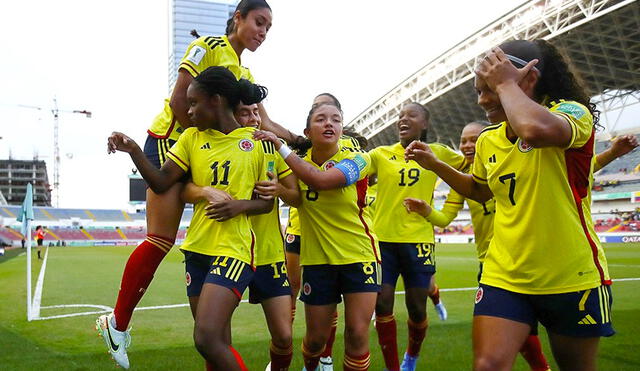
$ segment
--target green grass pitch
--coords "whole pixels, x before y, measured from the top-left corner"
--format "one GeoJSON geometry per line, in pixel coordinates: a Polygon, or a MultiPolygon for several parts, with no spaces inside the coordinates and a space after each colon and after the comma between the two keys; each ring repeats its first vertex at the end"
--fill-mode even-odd
{"type": "MultiPolygon", "coordinates": [[[[23,249],[8,250],[0,260],[0,370],[114,370],[115,365],[93,327],[97,314],[26,322],[26,256],[23,249]]],[[[132,251],[132,247],[65,247],[50,249],[42,293],[42,306],[79,304],[113,306],[125,261],[132,251]]],[[[132,344],[129,353],[132,370],[204,370],[203,361],[193,346],[191,313],[187,307],[136,311],[132,321],[132,344]]],[[[441,296],[449,311],[449,319],[442,323],[429,303],[430,325],[418,365],[418,370],[465,370],[471,368],[471,325],[474,290],[453,291],[443,290],[441,296]]],[[[612,316],[617,335],[601,340],[599,363],[600,370],[640,370],[640,364],[640,301],[640,280],[616,281],[613,286],[614,303],[612,316]]],[[[236,311],[233,323],[233,343],[245,360],[250,370],[262,371],[269,360],[268,346],[269,336],[260,306],[242,303],[236,311]]],[[[442,289],[476,287],[477,264],[472,245],[440,245],[437,254],[438,271],[437,280],[442,289]]],[[[186,303],[182,255],[175,247],[160,267],[153,282],[139,306],[144,307],[186,303]]],[[[640,278],[640,244],[607,244],[606,249],[612,278],[640,278]]],[[[291,370],[302,370],[300,344],[304,329],[303,307],[301,302],[294,326],[294,357],[291,370]]],[[[403,295],[397,295],[395,308],[398,325],[398,341],[401,355],[407,344],[406,313],[403,295]]],[[[373,324],[370,330],[370,344],[372,356],[372,370],[382,370],[383,364],[373,324]]],[[[100,310],[93,308],[42,308],[41,317],[100,310]]],[[[341,369],[343,342],[341,322],[334,348],[335,370],[341,369]]],[[[545,332],[541,327],[541,337],[546,355],[555,371],[545,332]]],[[[32,279],[35,286],[41,264],[34,254],[32,279]]],[[[527,370],[525,362],[519,356],[514,370],[527,370]]]]}

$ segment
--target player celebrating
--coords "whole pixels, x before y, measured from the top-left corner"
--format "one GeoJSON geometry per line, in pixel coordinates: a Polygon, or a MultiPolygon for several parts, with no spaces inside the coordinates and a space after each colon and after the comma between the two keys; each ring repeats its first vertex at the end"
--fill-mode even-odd
{"type": "MultiPolygon", "coordinates": [[[[241,101],[252,104],[261,101],[266,95],[266,89],[243,79],[238,82],[233,73],[223,67],[210,67],[195,78],[187,92],[190,108],[188,112],[191,120],[197,124],[197,128],[188,128],[168,153],[169,160],[160,169],[156,169],[132,140],[120,133],[114,133],[109,139],[109,152],[117,150],[128,152],[142,175],[154,191],[161,193],[180,180],[189,171],[194,183],[199,186],[211,186],[227,192],[235,199],[216,203],[208,207],[214,220],[208,219],[205,214],[206,203],[198,203],[190,226],[190,231],[182,247],[187,253],[187,271],[193,273],[190,289],[201,291],[196,310],[194,337],[196,347],[212,368],[228,370],[246,369],[240,356],[230,345],[227,326],[244,290],[253,277],[254,239],[247,214],[267,213],[273,206],[273,200],[251,199],[255,182],[266,178],[269,161],[275,161],[275,150],[269,143],[259,143],[252,140],[253,128],[241,128],[234,118],[232,108],[241,101]]],[[[109,321],[98,323],[108,333],[109,321]]]]}
{"type": "MultiPolygon", "coordinates": [[[[374,230],[380,241],[380,248],[382,255],[382,290],[376,302],[376,328],[386,367],[390,371],[406,370],[415,371],[420,348],[425,337],[428,325],[426,306],[429,293],[439,296],[437,286],[431,282],[435,272],[434,233],[433,226],[421,216],[407,213],[403,205],[404,199],[410,197],[432,201],[437,177],[433,172],[424,170],[414,161],[404,161],[404,149],[414,140],[425,140],[428,125],[429,113],[425,107],[417,103],[409,103],[402,108],[396,126],[398,130],[399,142],[393,145],[377,147],[369,152],[371,159],[371,173],[376,173],[378,180],[376,206],[377,211],[374,215],[374,230]],[[396,324],[393,312],[396,282],[402,274],[406,293],[405,299],[409,318],[408,322],[409,336],[408,346],[401,367],[398,358],[396,324]]],[[[446,146],[436,143],[428,144],[438,158],[458,169],[464,167],[464,158],[446,146]]],[[[443,319],[447,316],[443,304],[438,302],[437,308],[443,319]]]]}
{"type": "Polygon", "coordinates": [[[301,299],[305,304],[306,322],[306,332],[302,346],[305,370],[315,370],[326,343],[337,304],[345,297],[345,354],[343,366],[345,370],[368,370],[370,359],[368,340],[368,329],[380,283],[379,253],[376,240],[369,230],[370,222],[364,213],[369,158],[367,154],[348,148],[340,148],[338,143],[342,132],[342,112],[333,104],[323,104],[313,106],[308,117],[305,135],[312,141],[312,147],[303,159],[295,155],[270,132],[256,132],[256,139],[270,139],[300,181],[302,203],[299,208],[301,235],[300,263],[303,268],[302,280],[303,284],[301,299]]]}
{"type": "MultiPolygon", "coordinates": [[[[271,361],[270,366],[272,370],[281,370],[288,369],[292,358],[292,354],[291,288],[288,280],[283,247],[283,241],[278,214],[277,202],[275,206],[269,213],[250,216],[251,225],[255,236],[255,258],[256,270],[253,278],[249,286],[249,302],[254,303],[261,303],[271,336],[270,357],[271,361]]],[[[256,192],[271,199],[279,197],[289,204],[294,204],[299,201],[299,190],[296,177],[291,172],[281,156],[275,156],[275,163],[268,176],[278,178],[279,182],[264,181],[258,182],[256,186],[256,192]]],[[[260,128],[261,121],[257,104],[247,105],[240,103],[234,111],[234,116],[237,122],[244,127],[260,128]]],[[[188,182],[183,193],[183,197],[186,202],[196,203],[200,201],[216,202],[216,196],[211,197],[211,192],[217,190],[211,187],[200,187],[188,182]]],[[[190,297],[190,301],[195,301],[197,306],[197,297],[190,297]]],[[[193,277],[193,274],[187,271],[188,277],[193,277]]]]}
{"type": "MultiPolygon", "coordinates": [[[[246,49],[254,52],[265,39],[271,25],[272,16],[270,6],[263,0],[242,0],[229,20],[226,35],[219,37],[201,37],[190,44],[179,66],[178,77],[170,99],[165,100],[164,109],[153,121],[144,148],[145,155],[159,169],[167,158],[167,152],[183,131],[192,125],[187,112],[189,107],[186,97],[187,88],[196,76],[210,66],[223,66],[231,71],[238,79],[243,78],[254,81],[249,69],[241,66],[240,59],[242,52],[246,49]]],[[[141,299],[152,280],[156,269],[174,244],[184,206],[180,196],[183,187],[181,183],[176,183],[171,188],[160,194],[148,188],[146,197],[147,237],[132,253],[126,264],[113,313],[108,316],[101,316],[96,322],[111,321],[109,341],[104,340],[110,353],[120,367],[129,368],[129,363],[126,351],[130,335],[127,329],[134,309],[141,299]]]]}
{"type": "Polygon", "coordinates": [[[509,370],[519,350],[537,321],[546,326],[554,356],[561,370],[595,370],[599,337],[614,335],[611,323],[611,283],[603,250],[593,228],[590,213],[590,189],[593,165],[595,110],[565,60],[554,46],[543,40],[529,41],[515,40],[490,50],[477,67],[475,85],[478,95],[478,102],[494,125],[487,127],[478,138],[472,175],[460,173],[435,158],[426,146],[414,141],[407,149],[407,157],[434,171],[463,196],[482,202],[495,198],[494,234],[486,255],[475,305],[473,327],[474,370],[509,370]]]}

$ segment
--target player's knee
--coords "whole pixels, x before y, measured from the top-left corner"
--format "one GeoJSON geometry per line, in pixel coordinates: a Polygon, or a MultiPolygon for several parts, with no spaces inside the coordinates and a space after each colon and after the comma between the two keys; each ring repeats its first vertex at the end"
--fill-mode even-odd
{"type": "Polygon", "coordinates": [[[420,323],[424,321],[427,317],[426,306],[426,301],[421,302],[415,301],[410,301],[406,302],[408,315],[412,322],[416,323],[420,323]]]}
{"type": "Polygon", "coordinates": [[[194,341],[196,349],[207,359],[211,359],[211,357],[215,357],[217,352],[219,352],[221,347],[225,345],[221,335],[217,333],[217,332],[203,326],[196,324],[194,331],[194,341]]]}
{"type": "Polygon", "coordinates": [[[322,351],[324,348],[328,339],[326,336],[318,335],[314,336],[308,333],[304,340],[305,346],[310,353],[316,353],[322,351]]]}
{"type": "Polygon", "coordinates": [[[377,316],[387,316],[393,314],[393,303],[390,303],[385,301],[379,300],[376,304],[375,308],[375,312],[377,316]]]}
{"type": "Polygon", "coordinates": [[[368,343],[368,323],[359,323],[357,324],[349,324],[345,326],[345,346],[349,349],[360,349],[366,347],[368,343]]]}
{"type": "Polygon", "coordinates": [[[511,367],[506,364],[505,360],[502,360],[496,357],[491,354],[485,354],[481,355],[477,355],[474,359],[474,364],[473,371],[494,371],[507,370],[511,367]]]}
{"type": "Polygon", "coordinates": [[[274,334],[271,341],[272,341],[273,345],[281,349],[289,348],[292,344],[292,333],[290,329],[286,330],[282,330],[281,332],[280,330],[278,334],[274,334]]]}

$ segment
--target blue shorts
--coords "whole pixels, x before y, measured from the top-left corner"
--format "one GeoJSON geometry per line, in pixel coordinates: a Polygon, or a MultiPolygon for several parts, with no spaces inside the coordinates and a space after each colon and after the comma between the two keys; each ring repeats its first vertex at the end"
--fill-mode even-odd
{"type": "Polygon", "coordinates": [[[302,267],[302,287],[300,300],[309,305],[323,305],[336,304],[342,301],[341,295],[353,293],[372,292],[380,292],[381,271],[380,266],[377,262],[367,262],[365,263],[357,263],[342,265],[308,265],[302,267]]]}
{"type": "Polygon", "coordinates": [[[537,325],[538,320],[550,332],[561,335],[573,337],[591,337],[612,336],[615,332],[612,326],[610,313],[612,304],[611,287],[604,285],[591,289],[559,294],[535,295],[521,294],[488,285],[480,284],[475,301],[474,316],[482,315],[503,318],[528,324],[533,328],[537,325]]]}
{"type": "Polygon", "coordinates": [[[300,255],[300,235],[286,234],[285,245],[286,252],[293,253],[299,255],[300,255]]]}
{"type": "Polygon", "coordinates": [[[382,283],[395,287],[399,276],[402,275],[405,287],[408,288],[429,288],[431,279],[436,270],[435,261],[435,244],[425,243],[392,243],[379,241],[382,258],[382,283]]]}
{"type": "Polygon", "coordinates": [[[228,288],[234,292],[240,300],[243,294],[253,277],[254,272],[250,265],[234,258],[222,256],[210,256],[189,251],[182,251],[185,255],[185,266],[186,272],[187,294],[190,297],[200,295],[204,283],[211,283],[228,288]]]}
{"type": "Polygon", "coordinates": [[[167,159],[166,154],[176,141],[169,139],[162,139],[158,138],[148,135],[144,147],[144,151],[145,155],[157,169],[161,168],[164,163],[167,159]]]}
{"type": "Polygon", "coordinates": [[[281,296],[291,296],[292,294],[291,287],[287,277],[286,263],[284,261],[266,265],[257,266],[252,280],[249,286],[249,302],[253,304],[257,304],[270,298],[281,296]]]}

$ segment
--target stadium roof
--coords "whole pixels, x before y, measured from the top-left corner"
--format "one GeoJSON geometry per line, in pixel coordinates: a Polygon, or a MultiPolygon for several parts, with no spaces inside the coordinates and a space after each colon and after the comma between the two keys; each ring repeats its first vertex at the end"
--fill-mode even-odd
{"type": "Polygon", "coordinates": [[[359,115],[347,125],[367,137],[373,146],[397,142],[397,134],[393,124],[402,106],[409,102],[416,101],[426,105],[432,113],[429,140],[436,140],[456,147],[461,129],[467,122],[485,118],[484,113],[476,104],[476,95],[473,86],[473,70],[477,59],[492,47],[510,39],[544,39],[551,40],[565,51],[582,77],[604,113],[619,111],[628,105],[640,105],[640,2],[636,0],[538,0],[527,2],[489,25],[436,58],[402,82],[359,115]]]}

